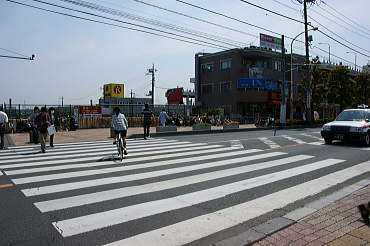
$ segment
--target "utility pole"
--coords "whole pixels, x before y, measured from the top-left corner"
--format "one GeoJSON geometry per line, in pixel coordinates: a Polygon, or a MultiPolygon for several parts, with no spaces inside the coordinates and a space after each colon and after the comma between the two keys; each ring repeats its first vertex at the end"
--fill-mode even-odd
{"type": "Polygon", "coordinates": [[[131,117],[133,117],[133,95],[136,93],[133,93],[132,88],[130,94],[130,99],[131,113],[131,117]]]}
{"type": "MultiPolygon", "coordinates": [[[[311,121],[312,117],[311,116],[311,82],[310,67],[311,66],[306,66],[307,70],[307,84],[306,89],[307,87],[306,94],[306,106],[307,108],[306,117],[308,121],[311,121]]],[[[309,44],[308,27],[307,8],[307,1],[312,1],[310,0],[305,0],[303,1],[304,7],[304,12],[305,32],[305,51],[306,55],[305,60],[305,64],[308,65],[310,63],[309,56],[309,44]]]]}
{"type": "Polygon", "coordinates": [[[282,55],[282,61],[281,66],[283,75],[282,88],[282,96],[280,110],[280,122],[284,125],[286,122],[286,103],[285,84],[285,75],[286,71],[285,64],[285,45],[284,36],[283,34],[281,38],[282,40],[282,51],[281,49],[282,55]]]}
{"type": "Polygon", "coordinates": [[[63,96],[59,98],[61,101],[61,106],[63,109],[64,103],[64,97],[63,96]]]}
{"type": "Polygon", "coordinates": [[[155,72],[157,72],[157,68],[156,70],[154,65],[153,63],[152,68],[148,69],[148,71],[147,75],[151,75],[152,77],[152,89],[150,95],[151,93],[152,99],[152,104],[154,107],[154,90],[155,76],[155,72]]]}

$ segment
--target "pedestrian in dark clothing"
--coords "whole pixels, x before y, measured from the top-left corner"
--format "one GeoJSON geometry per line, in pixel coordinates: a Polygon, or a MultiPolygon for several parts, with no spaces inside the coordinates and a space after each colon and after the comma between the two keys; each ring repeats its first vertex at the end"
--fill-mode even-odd
{"type": "Polygon", "coordinates": [[[145,104],[145,107],[142,113],[143,117],[144,136],[144,139],[148,139],[146,138],[149,137],[151,122],[153,114],[153,112],[149,109],[149,105],[147,104],[145,104]]]}
{"type": "Polygon", "coordinates": [[[4,141],[5,129],[6,125],[8,122],[8,117],[6,113],[4,112],[3,111],[2,107],[0,107],[0,150],[5,148],[4,141]]]}
{"type": "Polygon", "coordinates": [[[39,138],[37,126],[36,119],[40,113],[40,109],[36,106],[34,109],[33,113],[29,116],[28,120],[30,124],[30,142],[33,143],[38,144],[39,140],[39,138]]]}
{"type": "MultiPolygon", "coordinates": [[[[49,112],[50,121],[50,125],[54,127],[54,131],[55,133],[55,126],[54,126],[55,122],[55,118],[54,113],[55,113],[55,109],[51,107],[48,112],[49,112]]],[[[50,136],[50,147],[54,148],[52,147],[54,147],[53,142],[54,144],[54,133],[51,134],[49,132],[50,136]]]]}
{"type": "Polygon", "coordinates": [[[46,107],[42,107],[41,110],[41,112],[36,119],[39,135],[39,139],[41,146],[41,152],[44,153],[45,153],[46,147],[46,141],[48,134],[48,128],[50,125],[50,118],[48,113],[46,107]]]}

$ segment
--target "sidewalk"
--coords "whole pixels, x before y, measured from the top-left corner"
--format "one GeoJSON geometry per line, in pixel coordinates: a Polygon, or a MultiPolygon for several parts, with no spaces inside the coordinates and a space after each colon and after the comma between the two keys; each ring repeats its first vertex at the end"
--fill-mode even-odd
{"type": "Polygon", "coordinates": [[[298,221],[292,225],[269,236],[256,243],[252,244],[252,246],[275,246],[279,245],[300,246],[320,246],[324,245],[333,246],[357,246],[370,245],[370,227],[364,224],[357,207],[359,204],[368,203],[370,200],[370,186],[369,186],[354,192],[330,205],[325,207],[318,211],[298,221]]]}
{"type": "MultiPolygon", "coordinates": [[[[89,141],[110,140],[110,128],[97,128],[95,129],[79,129],[75,131],[67,131],[57,132],[54,141],[57,143],[82,142],[89,141]]],[[[11,144],[16,145],[25,145],[29,144],[29,133],[16,133],[14,134],[9,134],[7,135],[10,139],[11,144]]],[[[143,134],[143,128],[139,127],[133,127],[128,129],[128,137],[133,136],[137,136],[143,134]]],[[[188,132],[192,131],[192,127],[178,127],[177,130],[179,132],[188,132]]],[[[244,129],[255,128],[253,124],[247,125],[240,125],[240,129],[244,129]]],[[[212,126],[212,130],[221,130],[223,126],[212,126]]],[[[150,127],[150,133],[156,133],[156,127],[150,127]]]]}

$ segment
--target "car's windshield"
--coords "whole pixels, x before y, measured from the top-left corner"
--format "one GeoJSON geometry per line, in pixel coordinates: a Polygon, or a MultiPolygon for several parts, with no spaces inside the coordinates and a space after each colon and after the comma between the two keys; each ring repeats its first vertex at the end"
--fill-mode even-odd
{"type": "Polygon", "coordinates": [[[361,120],[370,119],[370,113],[367,112],[362,110],[346,110],[339,114],[337,118],[336,117],[336,121],[354,121],[361,120]]]}

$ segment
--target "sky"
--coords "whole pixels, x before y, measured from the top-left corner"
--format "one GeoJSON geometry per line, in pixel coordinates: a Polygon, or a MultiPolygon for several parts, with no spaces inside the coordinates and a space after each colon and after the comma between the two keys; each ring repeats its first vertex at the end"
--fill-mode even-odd
{"type": "MultiPolygon", "coordinates": [[[[129,97],[131,89],[136,97],[144,97],[151,88],[151,77],[146,74],[148,69],[154,64],[157,70],[155,87],[155,104],[166,104],[165,92],[167,88],[183,87],[189,90],[195,86],[188,81],[194,76],[194,57],[197,52],[217,52],[226,48],[215,48],[187,43],[112,26],[95,23],[34,9],[3,0],[0,0],[0,55],[17,55],[2,49],[10,50],[27,56],[36,55],[36,59],[32,61],[27,60],[0,58],[0,103],[7,102],[11,97],[14,104],[48,104],[59,105],[63,96],[64,104],[87,105],[93,100],[94,105],[102,95],[102,86],[106,83],[125,83],[125,97],[129,97]]],[[[120,11],[120,16],[99,12],[59,0],[44,1],[107,16],[119,20],[159,29],[169,32],[174,31],[126,18],[128,14],[148,18],[193,32],[200,32],[226,39],[227,47],[243,47],[251,45],[259,45],[259,33],[276,35],[260,29],[197,9],[174,0],[141,0],[146,2],[235,29],[241,32],[229,30],[154,8],[133,0],[85,0],[85,1],[120,11]]],[[[319,2],[308,9],[311,23],[321,30],[365,55],[351,53],[350,49],[340,45],[318,32],[311,32],[313,39],[310,54],[328,60],[328,54],[316,48],[328,51],[328,45],[318,43],[329,43],[332,55],[331,62],[341,62],[333,54],[346,60],[342,62],[353,67],[356,55],[357,66],[362,66],[370,62],[370,16],[368,12],[370,5],[370,0],[327,0],[323,3],[319,2]],[[352,43],[345,42],[342,38],[352,43]]],[[[292,38],[304,30],[304,25],[246,4],[239,0],[183,0],[191,3],[288,36],[292,38]]],[[[247,0],[251,2],[298,20],[304,19],[301,12],[303,6],[295,0],[247,0]]],[[[98,18],[61,9],[30,0],[18,0],[19,2],[98,20],[98,18]]],[[[293,52],[304,54],[302,34],[295,43],[293,52]]],[[[102,20],[124,26],[129,25],[109,20],[102,20]]],[[[286,48],[290,51],[290,40],[286,39],[286,48]]],[[[198,39],[200,38],[177,32],[177,34],[198,39]]],[[[201,39],[215,44],[216,41],[201,39]]]]}

